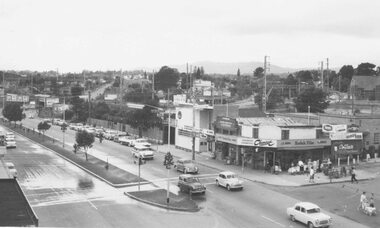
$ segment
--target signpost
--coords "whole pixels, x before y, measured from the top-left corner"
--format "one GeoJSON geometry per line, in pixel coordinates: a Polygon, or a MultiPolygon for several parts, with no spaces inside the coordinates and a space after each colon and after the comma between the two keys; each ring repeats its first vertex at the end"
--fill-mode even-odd
{"type": "Polygon", "coordinates": [[[174,163],[173,161],[173,157],[170,152],[167,152],[164,159],[164,163],[163,163],[167,170],[167,205],[169,205],[169,189],[170,185],[169,180],[169,176],[171,167],[174,163]]]}

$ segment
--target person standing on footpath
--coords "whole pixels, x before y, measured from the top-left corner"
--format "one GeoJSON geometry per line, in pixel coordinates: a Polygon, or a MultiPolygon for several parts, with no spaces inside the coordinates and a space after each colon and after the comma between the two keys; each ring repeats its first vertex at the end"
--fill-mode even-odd
{"type": "Polygon", "coordinates": [[[355,180],[357,184],[358,182],[358,180],[356,178],[356,172],[354,167],[352,167],[351,170],[351,183],[354,183],[355,180]]]}
{"type": "Polygon", "coordinates": [[[313,166],[311,166],[310,169],[309,176],[310,174],[309,179],[309,183],[315,183],[314,180],[314,176],[315,172],[313,166]]]}

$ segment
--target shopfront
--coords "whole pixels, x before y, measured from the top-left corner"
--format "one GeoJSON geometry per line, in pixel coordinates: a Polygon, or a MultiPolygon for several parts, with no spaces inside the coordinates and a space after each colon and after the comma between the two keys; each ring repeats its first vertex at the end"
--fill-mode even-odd
{"type": "Polygon", "coordinates": [[[363,136],[362,132],[356,132],[352,133],[348,132],[347,133],[337,134],[332,134],[330,135],[331,141],[331,152],[333,156],[334,160],[337,160],[338,158],[342,160],[346,160],[347,158],[351,159],[361,155],[363,150],[363,136]]]}

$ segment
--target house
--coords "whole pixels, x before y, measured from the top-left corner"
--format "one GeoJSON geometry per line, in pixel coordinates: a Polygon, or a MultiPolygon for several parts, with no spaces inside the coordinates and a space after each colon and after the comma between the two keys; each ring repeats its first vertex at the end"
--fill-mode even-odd
{"type": "Polygon", "coordinates": [[[352,77],[352,78],[350,86],[350,92],[353,96],[355,100],[380,100],[380,77],[378,76],[360,76],[356,75],[352,77]]]}

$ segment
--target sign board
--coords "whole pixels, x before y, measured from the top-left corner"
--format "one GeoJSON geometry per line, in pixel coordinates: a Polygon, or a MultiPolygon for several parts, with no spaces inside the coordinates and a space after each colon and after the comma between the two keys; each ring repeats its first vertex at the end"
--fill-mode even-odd
{"type": "Polygon", "coordinates": [[[336,125],[326,124],[322,124],[322,131],[328,133],[332,133],[347,132],[347,125],[336,125]]]}
{"type": "Polygon", "coordinates": [[[236,131],[238,127],[238,123],[237,123],[236,119],[227,117],[217,117],[215,124],[216,127],[221,129],[228,130],[236,131]]]}
{"type": "Polygon", "coordinates": [[[294,148],[296,149],[298,147],[313,147],[320,146],[318,147],[330,146],[331,144],[331,140],[329,139],[298,139],[296,140],[278,140],[277,143],[277,147],[280,148],[294,148]]]}
{"type": "Polygon", "coordinates": [[[59,103],[59,98],[45,98],[45,107],[52,107],[54,103],[55,104],[59,103]]]}
{"type": "Polygon", "coordinates": [[[330,139],[333,140],[352,140],[354,139],[361,140],[363,139],[363,135],[362,132],[354,132],[350,133],[348,132],[346,133],[331,133],[330,135],[330,139]]]}
{"type": "Polygon", "coordinates": [[[6,101],[11,102],[29,102],[29,96],[23,95],[11,94],[7,93],[6,97],[6,101]]]}
{"type": "Polygon", "coordinates": [[[215,135],[215,141],[225,142],[227,143],[231,143],[236,145],[237,143],[237,136],[230,135],[216,134],[215,135]]]}
{"type": "Polygon", "coordinates": [[[331,145],[332,151],[332,152],[338,155],[343,155],[341,156],[347,155],[360,153],[360,152],[362,148],[362,142],[357,140],[339,140],[341,141],[336,141],[332,142],[332,147],[331,145]]]}

